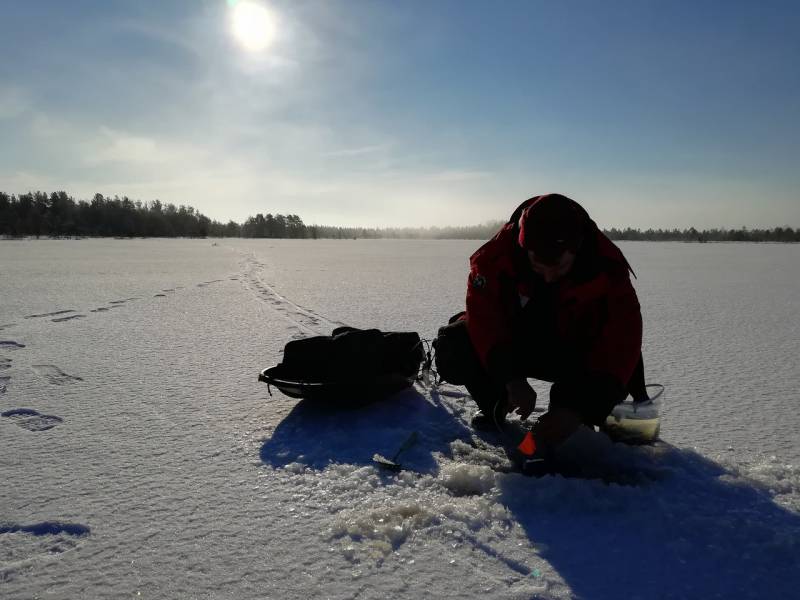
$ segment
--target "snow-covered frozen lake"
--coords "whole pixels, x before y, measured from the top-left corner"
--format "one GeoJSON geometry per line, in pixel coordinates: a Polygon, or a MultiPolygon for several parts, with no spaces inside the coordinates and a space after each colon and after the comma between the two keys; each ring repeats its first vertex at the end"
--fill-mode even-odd
{"type": "MultiPolygon", "coordinates": [[[[800,590],[800,364],[800,245],[620,243],[635,271],[645,323],[644,355],[649,381],[667,385],[659,445],[614,450],[651,476],[634,486],[558,477],[535,479],[496,471],[503,458],[467,427],[473,406],[459,388],[444,386],[437,392],[419,386],[385,402],[353,411],[325,411],[267,391],[255,378],[259,369],[279,362],[283,345],[293,337],[327,333],[338,324],[419,331],[426,338],[463,306],[468,255],[480,245],[473,241],[309,240],[26,240],[0,244],[0,598],[710,598],[791,598],[800,590]],[[377,470],[370,461],[375,451],[390,456],[413,430],[420,440],[403,458],[408,470],[395,476],[377,470]]],[[[547,403],[547,385],[535,384],[543,404],[547,403]]]]}

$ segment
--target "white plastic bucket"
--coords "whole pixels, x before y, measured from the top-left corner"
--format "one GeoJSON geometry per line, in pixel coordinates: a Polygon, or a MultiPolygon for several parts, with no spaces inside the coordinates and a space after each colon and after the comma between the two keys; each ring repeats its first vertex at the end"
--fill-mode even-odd
{"type": "Polygon", "coordinates": [[[634,403],[630,398],[615,406],[611,413],[607,418],[604,429],[613,440],[629,443],[650,443],[657,439],[660,428],[660,411],[664,398],[664,386],[660,384],[648,384],[646,387],[649,399],[648,401],[634,403]]]}

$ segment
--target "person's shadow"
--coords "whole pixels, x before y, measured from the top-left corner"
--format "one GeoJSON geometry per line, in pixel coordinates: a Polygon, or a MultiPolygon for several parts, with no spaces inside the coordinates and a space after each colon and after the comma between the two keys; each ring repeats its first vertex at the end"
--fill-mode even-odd
{"type": "Polygon", "coordinates": [[[500,478],[501,500],[513,514],[540,555],[560,574],[577,598],[603,599],[634,598],[800,598],[800,515],[775,503],[773,492],[757,482],[739,477],[698,453],[665,444],[655,448],[631,448],[626,451],[647,475],[638,486],[606,484],[602,481],[546,477],[536,481],[516,476],[500,478]]]}
{"type": "Polygon", "coordinates": [[[372,458],[376,453],[391,459],[413,432],[417,432],[417,442],[399,456],[398,462],[416,472],[435,475],[439,472],[433,452],[449,453],[449,442],[458,437],[469,438],[469,430],[452,414],[450,406],[438,401],[434,393],[428,399],[412,387],[383,400],[358,408],[343,408],[335,403],[326,404],[304,400],[298,402],[261,447],[260,454],[262,462],[273,467],[305,467],[320,470],[333,463],[360,465],[375,465],[372,458]]]}
{"type": "MultiPolygon", "coordinates": [[[[795,598],[800,590],[800,515],[775,503],[775,493],[763,484],[737,475],[695,452],[662,443],[654,447],[613,446],[622,466],[622,485],[604,480],[548,476],[537,479],[515,474],[498,474],[499,501],[511,512],[540,556],[562,577],[576,598],[601,599],[634,598],[795,598]]],[[[463,405],[441,399],[449,393],[422,395],[412,388],[379,402],[354,410],[299,401],[260,448],[260,458],[267,465],[277,468],[322,470],[333,463],[372,466],[375,452],[390,459],[412,432],[418,432],[419,442],[401,455],[398,461],[411,471],[438,476],[437,455],[450,455],[450,443],[458,437],[468,441],[474,434],[455,413],[463,405]]],[[[788,489],[788,498],[797,498],[797,476],[788,470],[782,485],[779,473],[765,475],[765,480],[788,489]]]]}

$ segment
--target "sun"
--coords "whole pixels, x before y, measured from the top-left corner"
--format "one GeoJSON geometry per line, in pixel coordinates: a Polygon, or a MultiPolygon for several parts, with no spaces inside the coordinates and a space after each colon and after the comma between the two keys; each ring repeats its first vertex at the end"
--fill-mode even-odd
{"type": "Polygon", "coordinates": [[[262,4],[253,0],[241,0],[233,3],[232,14],[232,31],[235,38],[246,50],[253,52],[261,51],[270,46],[276,37],[277,29],[276,17],[262,4]]]}

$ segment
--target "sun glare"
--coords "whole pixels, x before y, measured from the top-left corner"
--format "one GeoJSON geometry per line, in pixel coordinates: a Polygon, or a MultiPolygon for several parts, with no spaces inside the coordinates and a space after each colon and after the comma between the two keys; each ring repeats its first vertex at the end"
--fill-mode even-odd
{"type": "Polygon", "coordinates": [[[232,29],[235,39],[247,50],[253,52],[262,51],[272,44],[277,32],[277,25],[274,15],[264,6],[256,1],[246,0],[240,0],[233,5],[232,14],[232,29]]]}

